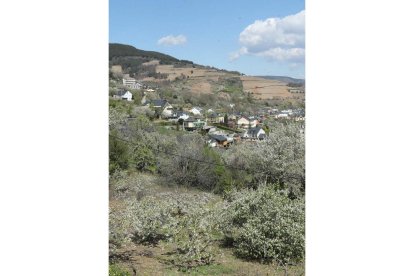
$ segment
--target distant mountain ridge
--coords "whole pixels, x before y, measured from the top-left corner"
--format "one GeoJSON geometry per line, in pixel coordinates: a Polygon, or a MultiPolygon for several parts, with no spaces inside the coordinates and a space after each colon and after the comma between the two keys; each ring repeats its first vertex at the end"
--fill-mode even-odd
{"type": "Polygon", "coordinates": [[[142,58],[148,60],[155,60],[153,59],[159,60],[161,64],[172,64],[176,63],[193,64],[193,62],[185,60],[180,60],[176,58],[169,55],[154,51],[147,51],[138,49],[132,46],[118,43],[109,43],[109,60],[112,60],[113,58],[136,57],[142,58]]]}
{"type": "Polygon", "coordinates": [[[305,80],[304,79],[300,79],[284,76],[255,76],[258,77],[263,78],[265,79],[281,81],[282,82],[287,83],[304,84],[305,82],[305,80]]]}

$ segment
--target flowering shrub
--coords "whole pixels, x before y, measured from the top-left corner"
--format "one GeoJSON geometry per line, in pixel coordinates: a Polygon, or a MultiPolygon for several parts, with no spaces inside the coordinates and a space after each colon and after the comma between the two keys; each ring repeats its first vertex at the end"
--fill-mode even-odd
{"type": "Polygon", "coordinates": [[[175,215],[177,209],[174,205],[167,201],[161,201],[152,196],[148,197],[144,197],[141,201],[130,201],[128,208],[128,216],[131,223],[131,240],[137,243],[150,244],[155,244],[162,240],[165,240],[171,237],[174,233],[175,226],[177,222],[175,215]]]}
{"type": "Polygon", "coordinates": [[[127,218],[131,223],[131,238],[134,242],[141,243],[156,243],[162,240],[172,240],[172,237],[178,233],[182,228],[181,224],[185,221],[186,217],[197,213],[197,210],[202,210],[203,206],[212,198],[206,193],[199,195],[193,195],[185,194],[181,195],[174,193],[160,193],[156,196],[149,196],[145,197],[138,202],[135,200],[129,201],[127,209],[127,218]]]}
{"type": "Polygon", "coordinates": [[[125,198],[133,196],[137,196],[138,194],[143,193],[143,184],[148,182],[148,178],[144,175],[133,176],[121,175],[118,172],[117,175],[119,177],[113,177],[110,181],[111,189],[113,192],[115,198],[118,199],[125,198]]]}
{"type": "Polygon", "coordinates": [[[110,207],[109,214],[109,251],[110,255],[114,254],[118,248],[130,240],[130,233],[131,225],[130,221],[126,215],[125,210],[115,210],[110,207]]]}
{"type": "Polygon", "coordinates": [[[194,213],[183,218],[178,225],[178,232],[174,237],[174,241],[176,245],[176,256],[174,256],[174,264],[184,269],[184,270],[192,267],[209,264],[213,261],[214,253],[212,247],[213,238],[212,234],[214,231],[215,226],[213,222],[212,214],[211,210],[206,208],[198,210],[194,213]]]}
{"type": "Polygon", "coordinates": [[[227,205],[220,218],[220,225],[223,232],[227,239],[233,241],[236,254],[242,257],[247,258],[269,260],[276,260],[283,263],[293,262],[302,260],[304,256],[305,236],[305,225],[304,200],[291,200],[287,196],[276,191],[268,187],[259,187],[258,190],[246,190],[230,193],[227,205]]]}
{"type": "Polygon", "coordinates": [[[268,138],[264,141],[258,143],[233,146],[223,154],[223,158],[226,164],[235,167],[241,168],[241,170],[231,171],[235,183],[237,183],[237,187],[255,187],[264,182],[274,184],[281,189],[289,191],[291,197],[294,198],[303,196],[305,191],[305,142],[303,134],[301,134],[299,125],[291,124],[284,125],[280,123],[275,123],[270,132],[268,138]]]}

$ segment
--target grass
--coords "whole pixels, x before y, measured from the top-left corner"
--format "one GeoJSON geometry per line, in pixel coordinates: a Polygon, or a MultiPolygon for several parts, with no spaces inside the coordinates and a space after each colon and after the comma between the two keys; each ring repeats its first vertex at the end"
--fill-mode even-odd
{"type": "Polygon", "coordinates": [[[226,267],[221,264],[211,264],[213,265],[208,265],[199,267],[185,271],[178,271],[174,268],[172,268],[168,269],[164,274],[170,276],[181,275],[229,275],[233,273],[233,269],[226,267]]]}
{"type": "MultiPolygon", "coordinates": [[[[218,253],[213,264],[193,268],[183,271],[171,264],[170,259],[170,254],[173,248],[167,242],[162,242],[157,246],[153,247],[140,245],[132,245],[124,250],[130,255],[129,260],[123,261],[117,265],[124,271],[128,268],[132,276],[132,267],[136,269],[138,275],[163,275],[173,276],[178,275],[230,275],[234,276],[245,275],[262,275],[285,276],[285,268],[274,264],[268,264],[240,259],[234,256],[231,249],[221,247],[218,242],[215,247],[218,253]]],[[[292,276],[301,276],[305,275],[305,268],[303,263],[298,265],[287,267],[287,275],[292,276]]]]}

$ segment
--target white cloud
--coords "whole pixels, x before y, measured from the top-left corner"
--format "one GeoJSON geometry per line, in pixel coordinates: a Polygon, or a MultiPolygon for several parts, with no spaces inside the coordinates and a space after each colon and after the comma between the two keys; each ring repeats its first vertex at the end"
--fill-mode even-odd
{"type": "Polygon", "coordinates": [[[169,35],[159,39],[157,44],[160,45],[168,45],[166,46],[173,45],[179,45],[184,44],[187,42],[187,38],[183,35],[179,35],[175,36],[171,35],[169,35]]]}
{"type": "Polygon", "coordinates": [[[239,50],[230,54],[230,60],[234,60],[243,55],[250,55],[261,56],[271,60],[303,63],[305,56],[305,10],[304,10],[296,14],[287,16],[283,18],[269,18],[265,20],[257,20],[252,24],[246,27],[240,34],[239,41],[242,46],[239,50]]]}

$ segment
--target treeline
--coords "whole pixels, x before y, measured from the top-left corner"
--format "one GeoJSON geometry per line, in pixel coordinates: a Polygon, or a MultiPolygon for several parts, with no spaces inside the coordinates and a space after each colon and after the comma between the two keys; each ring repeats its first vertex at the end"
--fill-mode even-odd
{"type": "Polygon", "coordinates": [[[169,55],[154,51],[147,51],[138,49],[132,46],[116,43],[109,43],[109,61],[116,57],[139,57],[144,60],[144,62],[150,61],[155,59],[160,61],[160,64],[174,64],[178,63],[185,64],[193,64],[193,62],[186,60],[180,60],[169,55]]]}

